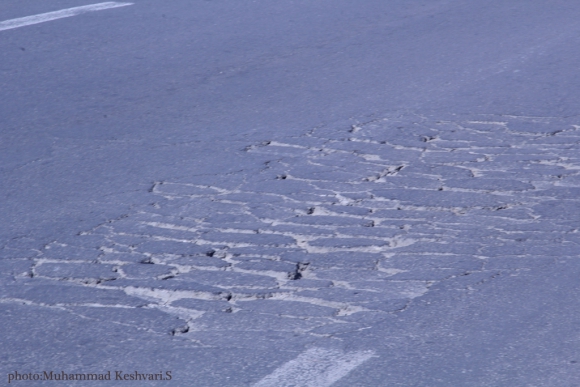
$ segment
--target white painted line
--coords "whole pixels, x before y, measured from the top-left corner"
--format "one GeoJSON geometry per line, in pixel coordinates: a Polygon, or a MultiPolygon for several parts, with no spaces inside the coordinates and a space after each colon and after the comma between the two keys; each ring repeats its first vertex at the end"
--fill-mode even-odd
{"type": "Polygon", "coordinates": [[[297,358],[286,363],[277,369],[272,373],[253,385],[253,387],[328,387],[345,376],[354,369],[370,358],[374,356],[374,353],[370,351],[362,351],[346,352],[318,348],[314,348],[300,354],[297,358]]]}
{"type": "Polygon", "coordinates": [[[83,13],[108,9],[131,5],[134,3],[108,2],[89,5],[70,8],[52,12],[8,20],[0,22],[0,31],[41,23],[58,19],[75,16],[83,13]]]}

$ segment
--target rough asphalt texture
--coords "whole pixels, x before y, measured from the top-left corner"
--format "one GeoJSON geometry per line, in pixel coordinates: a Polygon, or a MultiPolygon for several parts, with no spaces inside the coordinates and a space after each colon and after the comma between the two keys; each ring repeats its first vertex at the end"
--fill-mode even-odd
{"type": "MultiPolygon", "coordinates": [[[[66,109],[60,118],[46,114],[50,150],[32,135],[37,128],[18,133],[18,118],[25,96],[4,103],[4,180],[15,184],[4,193],[7,224],[2,226],[0,306],[3,330],[0,366],[3,376],[15,370],[33,372],[47,369],[101,372],[108,369],[173,370],[175,381],[138,385],[250,386],[309,347],[372,350],[377,355],[334,385],[339,386],[571,386],[580,384],[578,255],[580,238],[580,119],[572,113],[574,104],[564,96],[554,105],[526,102],[526,90],[540,101],[549,91],[534,95],[532,86],[521,87],[520,72],[544,66],[544,50],[563,52],[577,28],[573,26],[534,45],[482,67],[485,74],[477,76],[477,54],[464,59],[464,75],[446,74],[442,65],[434,65],[427,94],[436,95],[434,83],[458,80],[442,92],[447,102],[424,102],[411,86],[401,86],[403,97],[417,105],[403,109],[395,99],[378,108],[351,103],[342,116],[322,103],[291,123],[299,127],[266,129],[267,118],[282,121],[288,116],[272,110],[251,125],[250,107],[269,108],[261,97],[245,106],[227,100],[212,111],[190,113],[219,121],[229,102],[236,106],[221,131],[189,132],[193,121],[181,98],[142,96],[149,109],[170,110],[170,126],[188,129],[164,129],[157,116],[146,127],[159,129],[133,138],[130,128],[115,139],[112,127],[125,124],[142,112],[139,106],[125,113],[115,109],[115,124],[96,134],[85,128],[102,128],[102,117],[69,125],[66,109]],[[498,90],[506,82],[523,97],[511,105],[473,103],[470,91],[498,90]],[[17,188],[33,181],[40,187],[17,192],[17,188]],[[237,117],[246,126],[238,132],[230,121],[237,117]],[[26,149],[47,153],[27,156],[26,149]]],[[[464,5],[451,1],[425,8],[400,7],[398,17],[420,17],[410,24],[420,32],[431,15],[443,20],[468,18],[489,9],[466,10],[464,5]]],[[[256,66],[271,70],[287,58],[278,51],[272,58],[252,59],[203,80],[204,84],[244,91],[248,84],[228,86],[256,66]]],[[[551,16],[544,29],[580,12],[580,5],[551,16]]],[[[39,85],[10,79],[5,70],[7,89],[34,90],[39,85]]],[[[109,17],[117,27],[129,9],[91,20],[97,26],[109,17]]],[[[156,2],[137,2],[133,12],[158,12],[156,2]]],[[[407,63],[406,76],[430,77],[412,67],[425,52],[407,63]]],[[[535,7],[517,6],[538,18],[543,5],[534,1],[535,7]]],[[[215,5],[200,5],[200,14],[219,15],[215,5]]],[[[187,81],[175,81],[173,93],[186,93],[187,81]]],[[[332,99],[341,100],[334,91],[334,80],[325,86],[332,99]]],[[[251,45],[247,56],[272,47],[251,45]]],[[[552,71],[554,81],[577,78],[552,71]]],[[[163,12],[184,10],[185,3],[178,2],[163,12]]],[[[444,34],[460,38],[461,28],[450,28],[444,34]]],[[[370,1],[367,17],[382,6],[370,1]]],[[[282,100],[300,100],[299,94],[278,97],[282,100]]],[[[63,96],[77,85],[59,88],[63,96]]],[[[394,21],[395,34],[406,29],[394,21]]],[[[351,9],[344,2],[334,12],[351,9]]],[[[571,83],[551,93],[572,89],[571,83]]],[[[302,68],[283,64],[296,73],[302,68]]],[[[75,108],[87,109],[86,99],[75,108]]],[[[292,46],[291,52],[309,49],[292,46]]]]}

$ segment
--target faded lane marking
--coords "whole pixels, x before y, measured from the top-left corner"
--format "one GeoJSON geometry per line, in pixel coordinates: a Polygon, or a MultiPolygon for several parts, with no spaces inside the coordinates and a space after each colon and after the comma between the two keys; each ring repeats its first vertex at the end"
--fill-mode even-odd
{"type": "Polygon", "coordinates": [[[301,354],[295,359],[288,362],[277,369],[272,373],[253,385],[253,387],[326,387],[330,386],[345,376],[351,371],[375,355],[372,351],[362,351],[344,352],[337,350],[332,350],[317,348],[313,348],[301,354]]]}
{"type": "Polygon", "coordinates": [[[13,19],[0,22],[0,31],[17,28],[21,27],[45,22],[78,15],[89,12],[133,5],[133,3],[109,2],[76,7],[35,15],[13,19]]]}

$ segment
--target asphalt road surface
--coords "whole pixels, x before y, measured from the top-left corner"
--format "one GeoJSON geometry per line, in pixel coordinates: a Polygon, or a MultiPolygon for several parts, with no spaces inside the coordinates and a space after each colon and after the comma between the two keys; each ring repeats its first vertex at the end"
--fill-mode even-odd
{"type": "Polygon", "coordinates": [[[454,386],[564,387],[580,385],[580,160],[579,74],[580,4],[570,1],[383,0],[379,1],[151,0],[93,3],[76,0],[4,0],[0,10],[0,379],[15,386],[251,386],[255,387],[454,386]]]}

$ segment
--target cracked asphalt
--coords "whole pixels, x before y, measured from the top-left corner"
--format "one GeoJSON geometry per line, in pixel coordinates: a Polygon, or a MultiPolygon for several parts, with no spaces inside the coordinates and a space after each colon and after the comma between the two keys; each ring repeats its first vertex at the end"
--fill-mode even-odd
{"type": "MultiPolygon", "coordinates": [[[[371,354],[330,382],[278,381],[278,386],[576,386],[580,384],[579,354],[580,122],[577,112],[577,22],[580,6],[563,2],[555,8],[538,1],[505,4],[499,1],[365,2],[363,7],[346,2],[202,2],[142,0],[130,6],[2,32],[0,82],[0,167],[3,222],[0,226],[0,304],[3,328],[0,363],[3,382],[10,372],[101,372],[113,370],[174,373],[172,381],[134,383],[138,385],[216,386],[266,386],[267,376],[309,349],[325,348],[340,359],[342,353],[371,354]]],[[[2,20],[84,4],[75,1],[41,2],[32,0],[0,6],[2,20]]]]}

